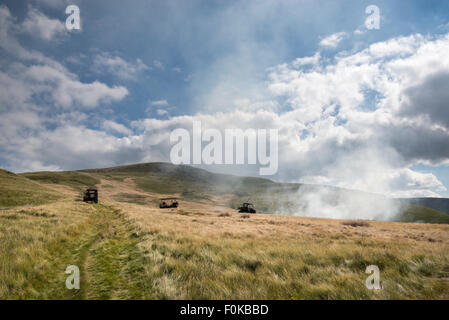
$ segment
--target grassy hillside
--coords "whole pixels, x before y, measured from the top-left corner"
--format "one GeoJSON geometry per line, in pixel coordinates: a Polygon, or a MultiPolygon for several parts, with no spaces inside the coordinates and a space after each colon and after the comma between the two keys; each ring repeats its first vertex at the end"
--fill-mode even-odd
{"type": "Polygon", "coordinates": [[[264,190],[266,186],[276,184],[270,180],[261,178],[249,177],[241,177],[230,175],[212,173],[208,171],[201,169],[183,165],[176,166],[168,163],[148,163],[141,164],[102,169],[83,170],[80,172],[95,174],[102,177],[120,181],[130,177],[134,179],[138,187],[146,191],[158,193],[177,193],[184,194],[186,198],[195,194],[200,195],[206,193],[212,195],[220,195],[226,193],[233,193],[237,194],[264,190]]]}
{"type": "Polygon", "coordinates": [[[258,211],[268,213],[279,213],[291,215],[305,215],[306,211],[310,210],[308,199],[312,196],[319,195],[319,200],[321,204],[330,208],[338,206],[343,202],[357,198],[357,202],[366,202],[366,206],[378,207],[379,219],[383,219],[382,212],[386,200],[392,202],[391,206],[399,206],[399,214],[394,217],[393,221],[437,223],[449,223],[449,216],[435,210],[411,204],[405,205],[394,200],[389,200],[382,196],[327,186],[295,184],[289,183],[277,183],[267,179],[250,177],[243,177],[212,173],[202,169],[182,165],[177,166],[167,163],[148,163],[102,169],[84,170],[80,172],[94,175],[98,177],[120,181],[129,178],[134,180],[138,188],[144,191],[165,194],[178,194],[182,199],[212,203],[215,196],[223,199],[222,205],[235,209],[243,202],[250,201],[254,203],[258,211]]]}
{"type": "Polygon", "coordinates": [[[56,192],[31,181],[23,176],[17,175],[13,173],[0,169],[0,207],[10,207],[24,205],[30,205],[43,204],[58,199],[60,195],[56,192]]]}
{"type": "MultiPolygon", "coordinates": [[[[211,204],[216,202],[217,197],[223,200],[218,204],[236,209],[242,202],[250,201],[254,203],[259,212],[288,214],[289,215],[304,215],[310,208],[308,198],[312,195],[319,195],[319,201],[324,205],[330,208],[337,206],[348,199],[357,198],[359,202],[366,202],[368,206],[379,206],[379,219],[383,220],[382,211],[382,204],[386,201],[384,197],[355,191],[325,186],[282,183],[277,183],[267,179],[251,177],[242,177],[230,175],[212,173],[202,169],[182,165],[177,166],[167,163],[147,163],[101,169],[91,169],[78,171],[58,172],[42,172],[26,173],[21,176],[38,182],[65,185],[71,187],[77,191],[81,191],[86,187],[99,184],[101,179],[108,179],[119,182],[128,179],[132,179],[140,190],[147,192],[176,195],[185,200],[198,201],[211,204]]],[[[393,221],[437,223],[449,223],[449,216],[430,208],[413,204],[403,204],[397,201],[400,213],[394,217],[393,221]]],[[[140,202],[148,202],[143,198],[140,202]]]]}
{"type": "MultiPolygon", "coordinates": [[[[449,299],[449,225],[307,218],[275,214],[241,215],[228,206],[233,201],[240,201],[250,194],[260,205],[275,206],[291,203],[290,210],[296,210],[298,192],[321,192],[332,206],[352,192],[339,189],[300,185],[275,183],[269,180],[218,175],[194,168],[164,164],[145,164],[129,167],[56,173],[47,172],[19,175],[3,172],[2,188],[18,199],[22,190],[31,190],[32,194],[51,191],[40,183],[48,183],[61,192],[60,197],[45,204],[21,203],[26,205],[0,209],[0,299],[312,299],[449,299]],[[81,272],[81,290],[67,290],[64,284],[67,276],[64,272],[67,265],[77,265],[81,272]],[[365,287],[366,267],[373,264],[380,268],[382,290],[369,290],[365,287]],[[78,190],[93,184],[99,188],[100,204],[89,204],[81,202],[78,190]],[[167,192],[181,195],[180,207],[176,209],[159,209],[157,199],[167,192]]],[[[401,219],[412,221],[441,217],[439,213],[426,208],[412,206],[403,212],[412,212],[401,219]]],[[[0,201],[5,202],[7,193],[0,193],[0,201]]]]}
{"type": "Polygon", "coordinates": [[[50,184],[65,185],[73,188],[73,189],[78,191],[94,185],[99,183],[99,180],[89,175],[84,174],[76,171],[68,171],[64,172],[39,172],[25,173],[21,175],[31,180],[46,184],[50,184]]]}
{"type": "Polygon", "coordinates": [[[91,205],[69,199],[64,201],[38,206],[0,211],[0,265],[0,300],[5,299],[133,299],[152,298],[152,290],[146,287],[145,275],[141,273],[145,262],[143,254],[138,247],[139,239],[132,236],[135,229],[122,213],[108,206],[99,204],[91,205]],[[68,265],[76,265],[80,268],[81,278],[80,290],[66,290],[65,283],[67,276],[64,272],[68,265]]]}
{"type": "Polygon", "coordinates": [[[399,216],[394,219],[394,221],[409,222],[430,223],[434,223],[438,224],[440,223],[449,224],[449,215],[445,213],[423,206],[410,204],[405,204],[403,207],[399,216]]]}
{"type": "Polygon", "coordinates": [[[449,214],[449,199],[447,198],[432,198],[428,197],[430,198],[400,198],[396,199],[406,203],[423,206],[426,207],[442,212],[449,214]]]}

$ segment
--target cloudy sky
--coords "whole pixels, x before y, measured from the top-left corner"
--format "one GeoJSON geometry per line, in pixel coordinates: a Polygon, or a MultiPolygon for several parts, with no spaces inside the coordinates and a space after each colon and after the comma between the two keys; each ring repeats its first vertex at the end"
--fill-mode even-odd
{"type": "MultiPolygon", "coordinates": [[[[221,129],[232,128],[279,129],[279,171],[271,178],[278,181],[328,184],[397,196],[449,196],[449,1],[362,1],[324,1],[288,0],[216,1],[212,0],[160,1],[62,0],[0,1],[0,167],[16,172],[92,168],[153,161],[169,161],[170,145],[169,134],[176,128],[192,129],[192,120],[200,120],[204,127],[221,129]],[[81,30],[67,31],[65,9],[70,3],[80,7],[81,30]],[[365,7],[376,4],[380,10],[380,30],[367,30],[365,7]]],[[[217,166],[208,169],[237,174],[258,175],[252,166],[217,166]]]]}

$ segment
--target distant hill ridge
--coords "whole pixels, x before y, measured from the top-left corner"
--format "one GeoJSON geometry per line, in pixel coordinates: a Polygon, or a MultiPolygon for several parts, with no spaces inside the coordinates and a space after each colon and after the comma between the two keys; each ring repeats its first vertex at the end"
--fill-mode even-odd
{"type": "Polygon", "coordinates": [[[382,220],[391,218],[395,221],[441,223],[449,223],[449,215],[421,204],[403,203],[383,196],[329,186],[298,184],[300,183],[279,183],[265,178],[237,176],[226,174],[213,173],[203,169],[185,165],[174,165],[170,163],[156,162],[120,166],[107,168],[87,169],[74,171],[54,172],[37,172],[25,173],[14,176],[28,178],[23,181],[32,181],[48,184],[59,184],[68,186],[80,191],[85,188],[99,183],[101,179],[121,181],[128,179],[134,180],[138,189],[148,192],[164,194],[178,194],[181,199],[215,204],[216,199],[221,199],[221,204],[235,209],[243,202],[249,201],[255,204],[258,212],[325,217],[322,210],[341,210],[345,213],[351,211],[350,217],[382,220]],[[400,208],[400,214],[393,217],[385,215],[384,207],[378,204],[386,201],[396,203],[400,208]],[[374,207],[376,215],[364,215],[360,210],[370,209],[374,207]],[[316,207],[316,201],[325,206],[316,207]],[[346,205],[348,198],[350,203],[346,205]]]}
{"type": "Polygon", "coordinates": [[[411,204],[424,206],[430,208],[449,214],[449,199],[447,198],[437,198],[430,197],[426,198],[398,198],[397,200],[411,204]]]}

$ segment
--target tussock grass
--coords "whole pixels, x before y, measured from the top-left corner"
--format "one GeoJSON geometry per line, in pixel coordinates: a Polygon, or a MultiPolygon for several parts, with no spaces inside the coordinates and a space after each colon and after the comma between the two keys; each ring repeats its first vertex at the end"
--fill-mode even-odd
{"type": "Polygon", "coordinates": [[[157,298],[216,299],[412,299],[421,298],[425,299],[448,298],[448,287],[438,280],[438,270],[448,265],[447,257],[429,255],[418,249],[425,258],[417,259],[415,253],[411,253],[407,245],[394,245],[386,251],[382,244],[370,241],[362,247],[350,241],[317,243],[308,239],[287,240],[261,239],[240,239],[235,237],[208,239],[199,239],[179,238],[175,235],[154,234],[147,238],[148,265],[145,269],[158,293],[157,298]],[[365,269],[370,264],[379,265],[383,290],[375,291],[368,290],[364,284],[366,278],[365,269]]]}
{"type": "Polygon", "coordinates": [[[65,185],[70,187],[77,191],[83,191],[85,188],[96,185],[101,181],[92,175],[87,175],[87,174],[75,171],[67,171],[65,172],[35,172],[20,174],[23,176],[34,181],[47,184],[56,184],[65,185]]]}
{"type": "Polygon", "coordinates": [[[250,219],[242,219],[240,214],[227,214],[225,220],[221,214],[205,214],[192,219],[187,216],[168,214],[164,211],[134,206],[122,208],[141,230],[143,241],[139,244],[146,256],[145,274],[158,299],[445,299],[449,298],[448,273],[443,271],[449,269],[448,241],[449,227],[445,226],[394,223],[370,221],[369,227],[353,227],[343,224],[344,221],[254,214],[250,219]],[[365,281],[368,276],[365,272],[368,265],[378,265],[381,273],[382,290],[370,290],[365,287],[365,281]],[[427,241],[430,234],[440,243],[427,241]]]}
{"type": "Polygon", "coordinates": [[[431,223],[442,223],[449,224],[449,214],[444,213],[433,209],[418,205],[412,204],[403,204],[402,207],[401,214],[393,220],[397,221],[408,222],[431,223]]]}
{"type": "Polygon", "coordinates": [[[371,225],[367,222],[362,220],[353,220],[349,221],[346,221],[342,222],[342,225],[345,225],[355,227],[368,227],[371,225]]]}
{"type": "MultiPolygon", "coordinates": [[[[297,184],[291,183],[277,183],[267,179],[248,177],[242,177],[220,174],[214,174],[204,170],[183,165],[177,166],[167,163],[148,163],[142,164],[102,169],[85,170],[81,172],[75,172],[79,174],[84,173],[97,178],[102,177],[108,180],[123,181],[128,178],[133,179],[140,190],[146,192],[165,194],[176,194],[184,200],[213,204],[219,204],[235,209],[248,200],[256,204],[256,209],[260,212],[272,213],[281,212],[285,214],[300,215],[307,200],[301,201],[302,193],[324,192],[329,195],[322,199],[330,205],[335,205],[340,198],[353,197],[360,197],[368,202],[385,201],[383,197],[353,190],[349,190],[326,186],[297,184]]],[[[449,224],[449,215],[432,209],[411,204],[402,204],[398,200],[397,204],[402,208],[395,221],[408,222],[442,223],[449,224]]]]}
{"type": "Polygon", "coordinates": [[[70,264],[76,264],[71,252],[78,241],[77,236],[81,234],[88,217],[80,213],[87,208],[80,204],[69,205],[59,202],[59,203],[23,209],[10,209],[0,211],[0,299],[30,299],[58,297],[68,297],[57,293],[59,288],[60,294],[65,285],[64,272],[66,266],[70,264]],[[12,220],[6,220],[1,218],[13,214],[19,218],[12,220]]]}
{"type": "MultiPolygon", "coordinates": [[[[151,193],[160,187],[153,185],[148,191],[137,185],[120,169],[121,179],[105,180],[104,175],[116,176],[114,170],[105,172],[81,172],[71,181],[71,174],[52,180],[44,175],[35,181],[59,183],[78,189],[93,181],[83,177],[103,180],[98,183],[101,203],[87,204],[72,198],[74,193],[60,188],[61,192],[67,192],[62,198],[40,205],[31,204],[0,210],[0,299],[289,299],[449,299],[449,226],[445,225],[369,221],[369,227],[360,227],[360,222],[260,214],[249,215],[250,220],[224,206],[225,199],[220,199],[212,192],[208,201],[181,201],[180,208],[160,210],[156,205],[142,205],[148,196],[150,204],[166,194],[151,193]],[[65,268],[73,263],[81,268],[81,290],[70,291],[65,288],[65,268]],[[382,290],[367,290],[365,268],[370,265],[378,265],[380,273],[382,290]]],[[[169,174],[182,176],[188,181],[191,171],[182,170],[169,174]]],[[[156,176],[171,166],[160,166],[149,173],[156,176]]],[[[205,173],[198,181],[205,187],[210,176],[205,173]]],[[[188,183],[180,182],[180,194],[188,183]]],[[[37,184],[19,175],[30,185],[37,184]]],[[[149,168],[144,166],[137,169],[144,171],[149,168]]]]}
{"type": "Polygon", "coordinates": [[[24,205],[35,205],[47,203],[55,200],[61,198],[60,194],[54,191],[44,187],[19,175],[0,169],[0,207],[12,207],[24,205]]]}
{"type": "Polygon", "coordinates": [[[137,245],[141,241],[140,236],[132,236],[135,229],[122,213],[100,204],[92,205],[66,200],[68,201],[26,209],[12,209],[0,211],[0,299],[139,299],[152,297],[152,289],[146,286],[146,281],[142,273],[146,261],[137,245]],[[80,290],[68,290],[65,286],[65,280],[67,276],[64,272],[68,265],[77,265],[81,272],[81,281],[80,290]]]}
{"type": "Polygon", "coordinates": [[[122,193],[120,193],[116,195],[115,194],[114,199],[120,202],[126,202],[139,204],[143,205],[148,204],[153,202],[146,196],[138,194],[122,193]]]}

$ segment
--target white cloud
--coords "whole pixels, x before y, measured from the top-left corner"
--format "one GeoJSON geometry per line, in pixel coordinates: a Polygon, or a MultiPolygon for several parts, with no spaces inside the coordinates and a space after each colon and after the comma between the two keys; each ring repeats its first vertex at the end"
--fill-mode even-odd
{"type": "MultiPolygon", "coordinates": [[[[128,93],[127,88],[120,86],[109,86],[98,81],[87,83],[80,81],[77,75],[72,73],[58,62],[37,51],[27,49],[20,44],[16,36],[21,31],[21,27],[6,6],[0,6],[0,47],[2,51],[2,69],[0,76],[0,157],[10,165],[12,169],[23,170],[54,169],[64,167],[64,161],[72,162],[68,157],[79,154],[78,145],[87,144],[89,140],[94,141],[93,136],[107,136],[110,142],[117,138],[101,133],[94,133],[83,127],[82,123],[89,121],[89,117],[79,111],[122,100],[128,93]],[[68,151],[65,156],[60,150],[68,151]],[[87,140],[79,141],[80,136],[87,140]],[[49,131],[48,126],[54,127],[49,131]],[[51,160],[54,156],[56,161],[51,160]]],[[[28,17],[29,21],[35,19],[49,22],[31,8],[28,17]]],[[[41,33],[44,40],[54,38],[57,28],[47,33],[41,33]]],[[[123,128],[115,128],[125,133],[123,128]]],[[[80,165],[82,161],[74,160],[80,165]]]]}
{"type": "Polygon", "coordinates": [[[320,52],[316,52],[313,56],[300,58],[295,59],[292,63],[292,66],[297,67],[301,67],[307,65],[316,65],[319,63],[321,56],[320,57],[320,52]]]}
{"type": "Polygon", "coordinates": [[[169,114],[168,110],[166,109],[170,109],[173,107],[170,107],[168,101],[164,99],[160,99],[162,100],[157,100],[149,101],[148,103],[145,111],[148,115],[153,116],[160,116],[158,117],[164,116],[168,116],[169,114]]]}
{"type": "Polygon", "coordinates": [[[151,101],[151,105],[154,106],[167,106],[169,105],[167,101],[168,100],[158,100],[154,101],[151,101]]]}
{"type": "Polygon", "coordinates": [[[165,67],[164,66],[161,61],[157,60],[153,60],[153,66],[159,69],[164,70],[165,67]]]}
{"type": "Polygon", "coordinates": [[[138,59],[134,62],[126,62],[123,58],[106,53],[102,53],[97,55],[96,55],[93,62],[94,66],[93,67],[96,72],[101,73],[106,71],[119,77],[120,78],[129,80],[130,79],[136,79],[141,72],[152,69],[143,63],[141,59],[138,59]]]}
{"type": "Polygon", "coordinates": [[[167,110],[161,109],[157,109],[156,111],[157,115],[161,116],[165,116],[169,114],[167,110]]]}
{"type": "Polygon", "coordinates": [[[109,120],[107,120],[103,122],[102,128],[106,130],[106,131],[110,131],[125,135],[129,135],[128,136],[132,134],[132,132],[130,129],[123,125],[116,122],[109,120]]]}
{"type": "Polygon", "coordinates": [[[67,108],[77,104],[83,107],[90,108],[96,107],[101,103],[108,103],[122,100],[128,94],[128,90],[122,86],[118,86],[110,87],[103,83],[96,81],[89,83],[83,83],[79,81],[75,75],[64,69],[60,70],[47,65],[35,65],[28,68],[25,73],[26,79],[44,85],[35,87],[37,92],[49,92],[56,106],[67,108]]]}
{"type": "Polygon", "coordinates": [[[338,32],[324,38],[320,41],[320,46],[325,47],[332,48],[336,48],[338,45],[347,35],[345,32],[338,32]]]}
{"type": "Polygon", "coordinates": [[[365,34],[367,29],[365,28],[367,27],[360,27],[356,29],[356,31],[355,29],[353,33],[356,35],[361,35],[365,34]]]}
{"type": "Polygon", "coordinates": [[[31,6],[28,10],[27,16],[21,25],[21,31],[29,34],[35,36],[37,35],[41,38],[45,40],[51,40],[58,36],[66,33],[66,29],[64,23],[57,19],[53,19],[49,18],[38,10],[32,7],[31,6]]]}
{"type": "Polygon", "coordinates": [[[400,37],[373,44],[361,51],[350,54],[344,53],[337,55],[334,63],[327,64],[323,61],[307,69],[301,67],[302,63],[288,65],[280,65],[271,72],[270,91],[285,99],[293,110],[283,114],[304,127],[298,133],[301,139],[290,155],[299,171],[305,173],[308,180],[320,181],[321,177],[326,177],[328,182],[334,185],[393,195],[424,195],[447,190],[434,174],[424,174],[410,170],[409,166],[419,163],[441,164],[449,162],[449,125],[447,109],[449,69],[449,58],[445,54],[449,49],[449,35],[438,37],[426,37],[418,34],[407,37],[400,37]]]}
{"type": "MultiPolygon", "coordinates": [[[[9,78],[14,79],[15,87],[13,91],[8,93],[5,97],[10,96],[19,89],[23,92],[26,99],[22,98],[19,100],[23,103],[33,95],[40,95],[45,94],[50,96],[57,107],[71,108],[74,103],[82,107],[91,108],[96,107],[101,103],[108,103],[121,100],[128,94],[128,90],[122,86],[116,86],[110,87],[103,83],[96,81],[89,83],[84,83],[80,81],[76,75],[68,71],[66,68],[56,61],[47,57],[40,52],[26,49],[19,43],[15,36],[15,30],[20,30],[20,27],[6,6],[0,6],[0,47],[12,56],[16,61],[10,67],[9,78]],[[29,65],[26,66],[20,62],[25,60],[29,65]]],[[[31,17],[36,15],[35,9],[29,8],[31,17]]],[[[37,19],[41,19],[39,14],[37,19]]]]}
{"type": "MultiPolygon", "coordinates": [[[[449,35],[436,38],[418,35],[396,38],[374,44],[358,52],[337,54],[333,60],[321,59],[319,51],[310,57],[301,57],[288,64],[283,64],[270,69],[268,91],[260,92],[257,86],[252,87],[247,97],[240,90],[240,83],[223,81],[211,90],[210,104],[223,103],[222,111],[160,119],[151,118],[133,122],[131,126],[138,134],[124,125],[108,120],[96,122],[101,128],[87,128],[89,117],[81,111],[124,99],[128,92],[125,87],[107,85],[97,81],[86,83],[60,64],[38,52],[25,49],[11,34],[16,22],[6,7],[0,7],[0,47],[10,55],[17,53],[15,62],[4,67],[0,73],[1,116],[0,121],[0,156],[7,161],[12,170],[32,170],[36,168],[53,168],[74,169],[150,161],[169,161],[169,133],[179,127],[191,130],[192,120],[200,120],[205,127],[221,129],[232,128],[279,129],[279,173],[273,179],[292,182],[305,181],[323,183],[391,195],[435,195],[447,189],[435,175],[409,169],[416,163],[440,164],[449,162],[449,125],[443,102],[447,100],[448,87],[435,85],[435,79],[447,80],[446,74],[449,70],[449,35]],[[51,130],[45,125],[52,122],[51,130]]],[[[97,56],[97,62],[123,78],[145,69],[137,61],[132,63],[117,56],[102,54],[97,56]]],[[[168,100],[161,99],[147,103],[156,116],[167,116],[168,100]]],[[[257,174],[258,169],[249,166],[218,168],[229,173],[257,174]]]]}

